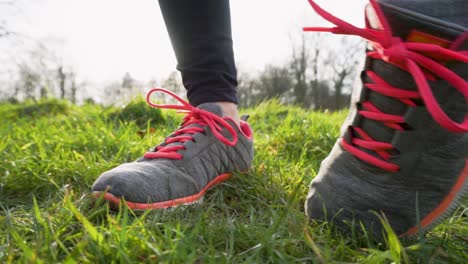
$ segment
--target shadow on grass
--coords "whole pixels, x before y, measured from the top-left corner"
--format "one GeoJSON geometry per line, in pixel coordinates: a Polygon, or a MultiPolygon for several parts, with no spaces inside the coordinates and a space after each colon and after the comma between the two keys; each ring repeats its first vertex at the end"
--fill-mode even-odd
{"type": "Polygon", "coordinates": [[[134,121],[138,127],[142,128],[146,128],[149,121],[152,124],[160,124],[165,123],[165,119],[160,109],[156,109],[149,107],[143,99],[144,98],[140,98],[131,102],[125,106],[109,114],[109,119],[114,120],[117,124],[121,123],[125,123],[129,122],[134,121]]]}
{"type": "Polygon", "coordinates": [[[67,114],[69,111],[69,104],[65,101],[54,99],[46,99],[48,100],[34,101],[30,101],[17,105],[11,105],[7,108],[1,108],[4,110],[0,114],[5,117],[13,119],[20,118],[30,117],[51,116],[62,114],[67,114]]]}

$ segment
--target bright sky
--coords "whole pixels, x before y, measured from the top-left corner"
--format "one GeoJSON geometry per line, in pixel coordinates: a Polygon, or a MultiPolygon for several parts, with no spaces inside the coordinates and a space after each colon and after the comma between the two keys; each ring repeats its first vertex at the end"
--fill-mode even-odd
{"type": "MultiPolygon", "coordinates": [[[[161,79],[175,69],[176,62],[159,8],[157,0],[21,0],[23,6],[18,19],[13,19],[15,29],[34,39],[49,40],[50,46],[60,55],[64,57],[65,63],[74,67],[81,79],[96,83],[121,79],[125,72],[130,72],[133,77],[140,80],[161,79]]],[[[315,13],[306,0],[231,0],[232,23],[236,60],[243,71],[259,71],[268,63],[282,63],[291,52],[291,36],[299,36],[302,26],[327,25],[315,13]]],[[[358,25],[363,26],[363,8],[366,0],[316,0],[322,7],[341,18],[358,25]]]]}

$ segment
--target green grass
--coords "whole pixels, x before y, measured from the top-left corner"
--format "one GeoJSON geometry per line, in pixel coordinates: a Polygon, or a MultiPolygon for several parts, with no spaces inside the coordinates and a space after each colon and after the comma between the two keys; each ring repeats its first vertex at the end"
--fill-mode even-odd
{"type": "MultiPolygon", "coordinates": [[[[311,223],[305,218],[303,205],[309,183],[316,174],[322,159],[327,155],[339,133],[340,125],[347,113],[324,113],[305,111],[299,108],[282,106],[272,100],[248,111],[255,132],[256,154],[253,168],[249,173],[236,175],[229,181],[208,192],[203,203],[188,207],[136,214],[124,208],[118,213],[112,212],[104,205],[94,202],[89,196],[90,187],[99,174],[123,162],[131,161],[139,157],[150,147],[158,143],[179,124],[181,117],[172,112],[150,113],[153,122],[141,125],[141,116],[135,116],[136,123],[125,118],[124,109],[104,108],[98,105],[73,106],[59,101],[49,101],[38,104],[0,105],[0,263],[121,263],[144,262],[179,263],[310,263],[351,262],[374,263],[466,263],[468,232],[466,213],[460,209],[450,218],[422,239],[401,242],[391,234],[386,242],[378,243],[359,237],[347,237],[336,232],[326,224],[311,223]],[[155,133],[148,132],[150,127],[156,129],[155,133]]],[[[143,115],[150,114],[132,104],[134,112],[143,115]]]]}

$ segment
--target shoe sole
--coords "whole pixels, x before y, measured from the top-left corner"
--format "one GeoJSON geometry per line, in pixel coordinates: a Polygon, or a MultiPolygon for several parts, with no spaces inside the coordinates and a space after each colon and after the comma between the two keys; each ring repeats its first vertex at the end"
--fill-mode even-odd
{"type": "Polygon", "coordinates": [[[468,158],[465,162],[465,165],[460,174],[457,180],[447,196],[446,196],[438,206],[420,221],[419,225],[412,227],[407,231],[400,235],[400,237],[407,238],[415,238],[422,230],[422,233],[431,229],[439,224],[444,220],[450,216],[458,207],[459,203],[461,199],[468,191],[468,158]]]}
{"type": "Polygon", "coordinates": [[[127,207],[133,210],[138,211],[149,210],[164,209],[178,206],[183,205],[188,205],[196,203],[201,201],[205,193],[211,188],[227,180],[231,177],[232,173],[225,173],[217,176],[210,182],[199,192],[195,194],[189,196],[177,198],[173,200],[166,201],[154,203],[140,203],[128,201],[125,201],[119,197],[113,195],[112,193],[99,191],[93,192],[94,197],[98,198],[102,198],[108,202],[109,202],[112,208],[118,208],[121,201],[125,203],[127,207]]]}

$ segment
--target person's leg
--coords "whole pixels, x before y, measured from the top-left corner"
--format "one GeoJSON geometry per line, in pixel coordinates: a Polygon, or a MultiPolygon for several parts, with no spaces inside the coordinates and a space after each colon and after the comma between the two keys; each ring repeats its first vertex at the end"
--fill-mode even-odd
{"type": "MultiPolygon", "coordinates": [[[[409,237],[430,229],[447,217],[456,209],[461,198],[468,190],[468,66],[468,11],[465,0],[371,0],[372,5],[366,8],[367,29],[354,28],[325,12],[309,0],[318,13],[339,26],[331,31],[358,35],[371,41],[372,47],[367,54],[366,64],[361,76],[363,84],[355,91],[349,116],[342,129],[342,137],[338,140],[329,156],[322,163],[319,172],[312,182],[305,206],[307,215],[313,219],[332,221],[344,230],[360,231],[360,221],[364,224],[368,232],[380,237],[384,231],[376,213],[385,215],[394,231],[402,237],[409,237]]],[[[311,31],[323,31],[323,28],[310,28],[311,31]]]]}
{"type": "Polygon", "coordinates": [[[182,74],[184,84],[187,89],[190,104],[172,94],[182,105],[156,105],[151,102],[151,95],[155,92],[172,93],[157,87],[148,93],[147,99],[149,104],[154,107],[183,110],[186,115],[181,126],[161,143],[135,162],[126,163],[104,173],[97,179],[92,188],[93,193],[98,197],[102,196],[113,205],[118,205],[120,198],[124,199],[129,207],[136,210],[157,209],[198,202],[209,188],[228,179],[234,171],[247,171],[251,165],[253,157],[253,138],[252,131],[244,116],[240,121],[237,111],[236,87],[237,83],[232,47],[229,7],[229,0],[159,0],[178,62],[178,68],[182,74]]]}
{"type": "Polygon", "coordinates": [[[220,103],[224,113],[239,122],[237,110],[238,101],[236,92],[237,86],[237,73],[234,60],[230,13],[229,0],[205,0],[201,1],[179,0],[158,0],[178,63],[176,68],[181,72],[183,83],[187,90],[187,94],[190,104],[196,106],[203,103],[212,102],[220,103]]]}

